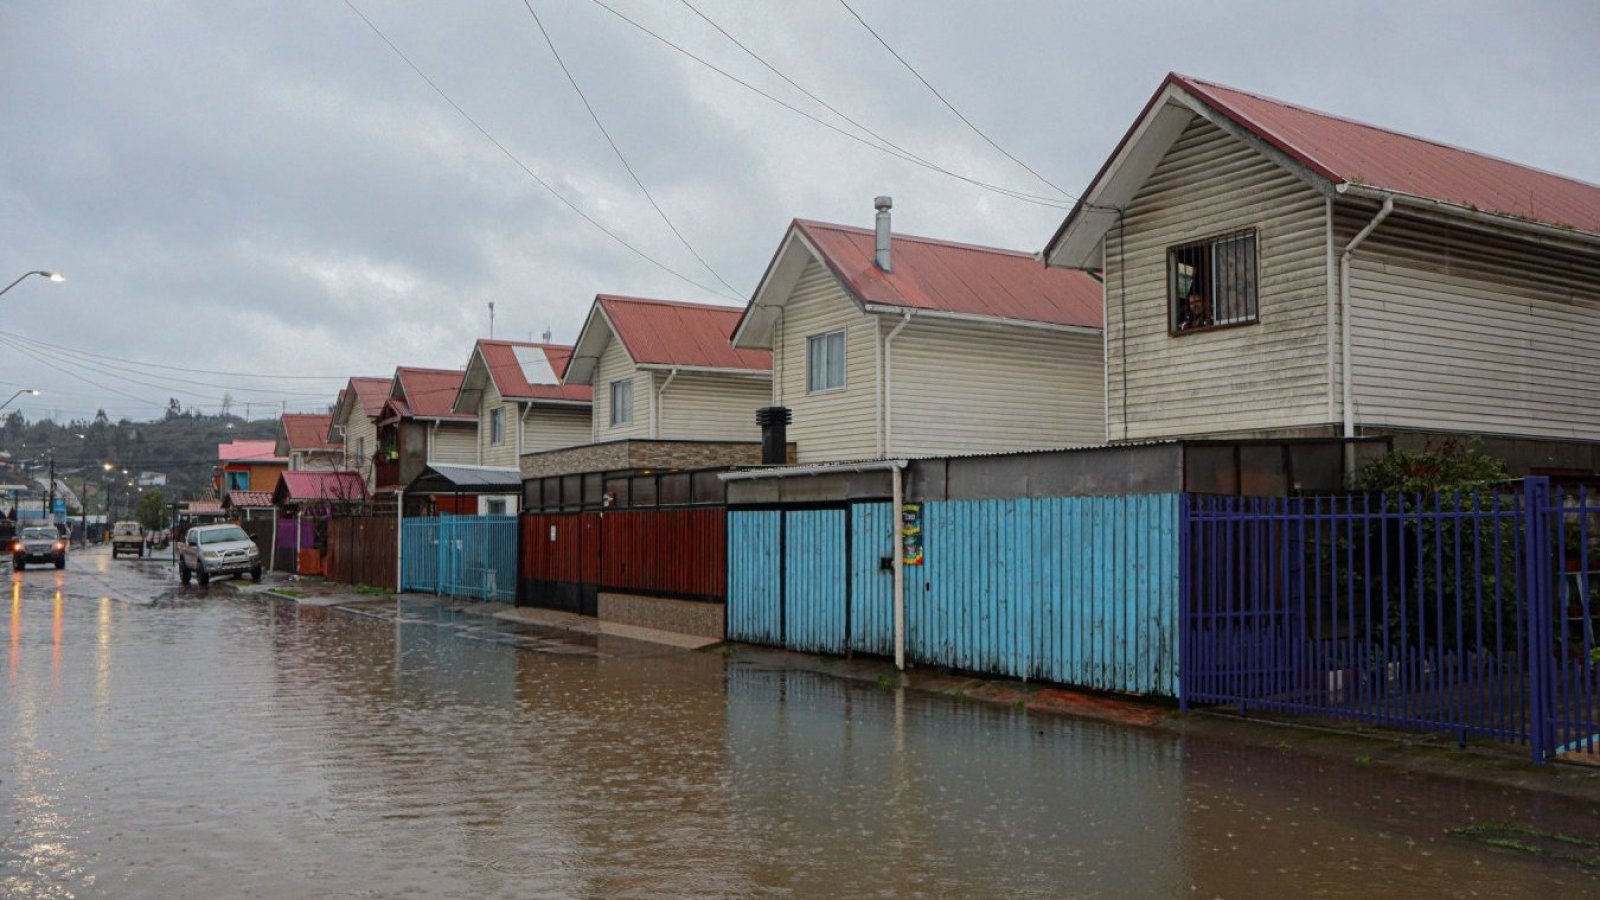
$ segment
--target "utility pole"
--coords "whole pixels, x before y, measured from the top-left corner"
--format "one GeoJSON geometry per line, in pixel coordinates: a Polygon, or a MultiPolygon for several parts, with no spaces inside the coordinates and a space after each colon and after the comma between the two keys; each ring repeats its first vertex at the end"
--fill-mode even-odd
{"type": "Polygon", "coordinates": [[[492,301],[488,301],[489,323],[489,336],[492,340],[494,336],[495,303],[492,301]]]}
{"type": "Polygon", "coordinates": [[[56,474],[54,454],[52,446],[49,456],[49,482],[47,494],[48,499],[44,517],[54,525],[54,509],[56,474]]]}

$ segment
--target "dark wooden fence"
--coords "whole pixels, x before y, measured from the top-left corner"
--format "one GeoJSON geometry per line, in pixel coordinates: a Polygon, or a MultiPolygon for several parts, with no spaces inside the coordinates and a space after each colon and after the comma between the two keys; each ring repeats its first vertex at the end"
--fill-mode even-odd
{"type": "Polygon", "coordinates": [[[354,516],[329,519],[325,563],[328,580],[355,585],[371,585],[393,591],[399,590],[397,564],[397,519],[392,516],[354,516]]]}
{"type": "Polygon", "coordinates": [[[523,603],[594,615],[599,591],[694,600],[722,602],[726,593],[726,509],[720,506],[643,509],[614,509],[603,512],[527,513],[522,519],[521,598],[523,603]]]}

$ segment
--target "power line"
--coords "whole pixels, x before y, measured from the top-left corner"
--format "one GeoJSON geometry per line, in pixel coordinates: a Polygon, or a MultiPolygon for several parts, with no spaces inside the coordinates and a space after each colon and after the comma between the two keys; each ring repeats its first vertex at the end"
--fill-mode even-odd
{"type": "Polygon", "coordinates": [[[1003,148],[963,114],[903,57],[851,7],[847,0],[839,0],[840,4],[897,60],[909,71],[942,103],[976,134],[992,147],[1020,166],[1041,182],[1065,196],[1074,200],[1078,198],[1047,179],[1023,161],[1003,148]]]}
{"type": "Polygon", "coordinates": [[[565,206],[613,240],[640,258],[678,279],[713,294],[720,292],[697,281],[649,255],[603,224],[574,203],[534,171],[456,102],[394,43],[350,0],[343,0],[344,4],[367,25],[370,30],[443,100],[498,150],[527,175],[565,206]]]}
{"type": "Polygon", "coordinates": [[[958,173],[900,150],[881,145],[837,126],[791,104],[721,68],[661,35],[608,5],[602,0],[590,0],[596,5],[643,33],[695,62],[773,103],[812,122],[871,149],[958,180],[973,186],[1024,202],[1064,210],[1071,206],[1055,198],[1031,194],[992,184],[958,173]]]}
{"type": "Polygon", "coordinates": [[[529,0],[523,0],[525,6],[544,39],[553,56],[594,123],[624,168],[662,220],[683,245],[708,271],[732,293],[727,295],[734,299],[743,299],[737,290],[692,245],[662,208],[642,181],[605,126],[554,44],[551,36],[529,0]]]}
{"type": "MultiPolygon", "coordinates": [[[[181,381],[175,377],[149,373],[110,363],[91,361],[82,352],[56,348],[53,352],[65,357],[78,366],[89,371],[121,379],[128,382],[188,396],[208,398],[212,395],[189,389],[190,384],[220,389],[232,393],[266,394],[275,399],[307,399],[324,395],[320,392],[314,393],[279,393],[277,388],[256,388],[197,381],[181,381]],[[158,381],[150,381],[143,378],[161,379],[158,381]],[[174,384],[184,385],[177,388],[174,384]]],[[[11,346],[29,346],[44,351],[39,342],[7,333],[0,340],[11,346]]],[[[251,399],[252,403],[265,401],[251,399]]]]}
{"type": "Polygon", "coordinates": [[[32,343],[49,349],[75,353],[79,355],[115,362],[185,373],[282,380],[346,381],[349,376],[295,375],[285,375],[191,368],[142,361],[96,353],[51,343],[33,338],[26,338],[15,333],[0,331],[0,336],[4,336],[27,340],[32,343]]]}

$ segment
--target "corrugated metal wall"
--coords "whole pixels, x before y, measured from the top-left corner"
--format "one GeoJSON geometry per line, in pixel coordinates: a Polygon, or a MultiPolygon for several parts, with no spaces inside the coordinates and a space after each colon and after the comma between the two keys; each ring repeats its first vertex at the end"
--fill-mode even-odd
{"type": "MultiPolygon", "coordinates": [[[[917,663],[1115,691],[1173,696],[1177,690],[1178,495],[1156,495],[930,502],[924,504],[925,566],[906,568],[907,658],[917,663]]],[[[729,513],[729,638],[816,652],[892,653],[892,575],[880,562],[893,551],[897,522],[888,504],[872,503],[844,509],[738,510],[729,513]]]]}
{"type": "Polygon", "coordinates": [[[783,644],[782,607],[782,511],[731,511],[727,517],[728,549],[728,572],[727,635],[729,639],[776,646],[783,644]]]}
{"type": "Polygon", "coordinates": [[[722,507],[672,509],[624,509],[602,513],[600,564],[600,583],[603,590],[702,599],[722,599],[726,592],[726,510],[722,507]]]}

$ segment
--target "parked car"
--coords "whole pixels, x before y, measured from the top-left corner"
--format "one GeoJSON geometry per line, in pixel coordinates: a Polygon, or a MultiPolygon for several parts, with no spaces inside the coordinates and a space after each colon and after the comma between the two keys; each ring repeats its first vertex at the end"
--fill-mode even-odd
{"type": "Polygon", "coordinates": [[[178,561],[180,581],[187,586],[193,578],[203,587],[213,578],[226,575],[238,576],[248,573],[253,581],[261,581],[262,567],[259,548],[244,530],[235,524],[194,526],[188,530],[178,548],[178,561]]]}
{"type": "Polygon", "coordinates": [[[137,522],[125,521],[114,524],[111,542],[113,559],[125,553],[130,553],[141,558],[144,554],[145,537],[142,526],[137,522]]]}
{"type": "Polygon", "coordinates": [[[57,569],[63,569],[66,563],[67,551],[67,543],[56,527],[49,525],[24,526],[11,545],[14,571],[24,570],[29,561],[52,562],[57,569]]]}

